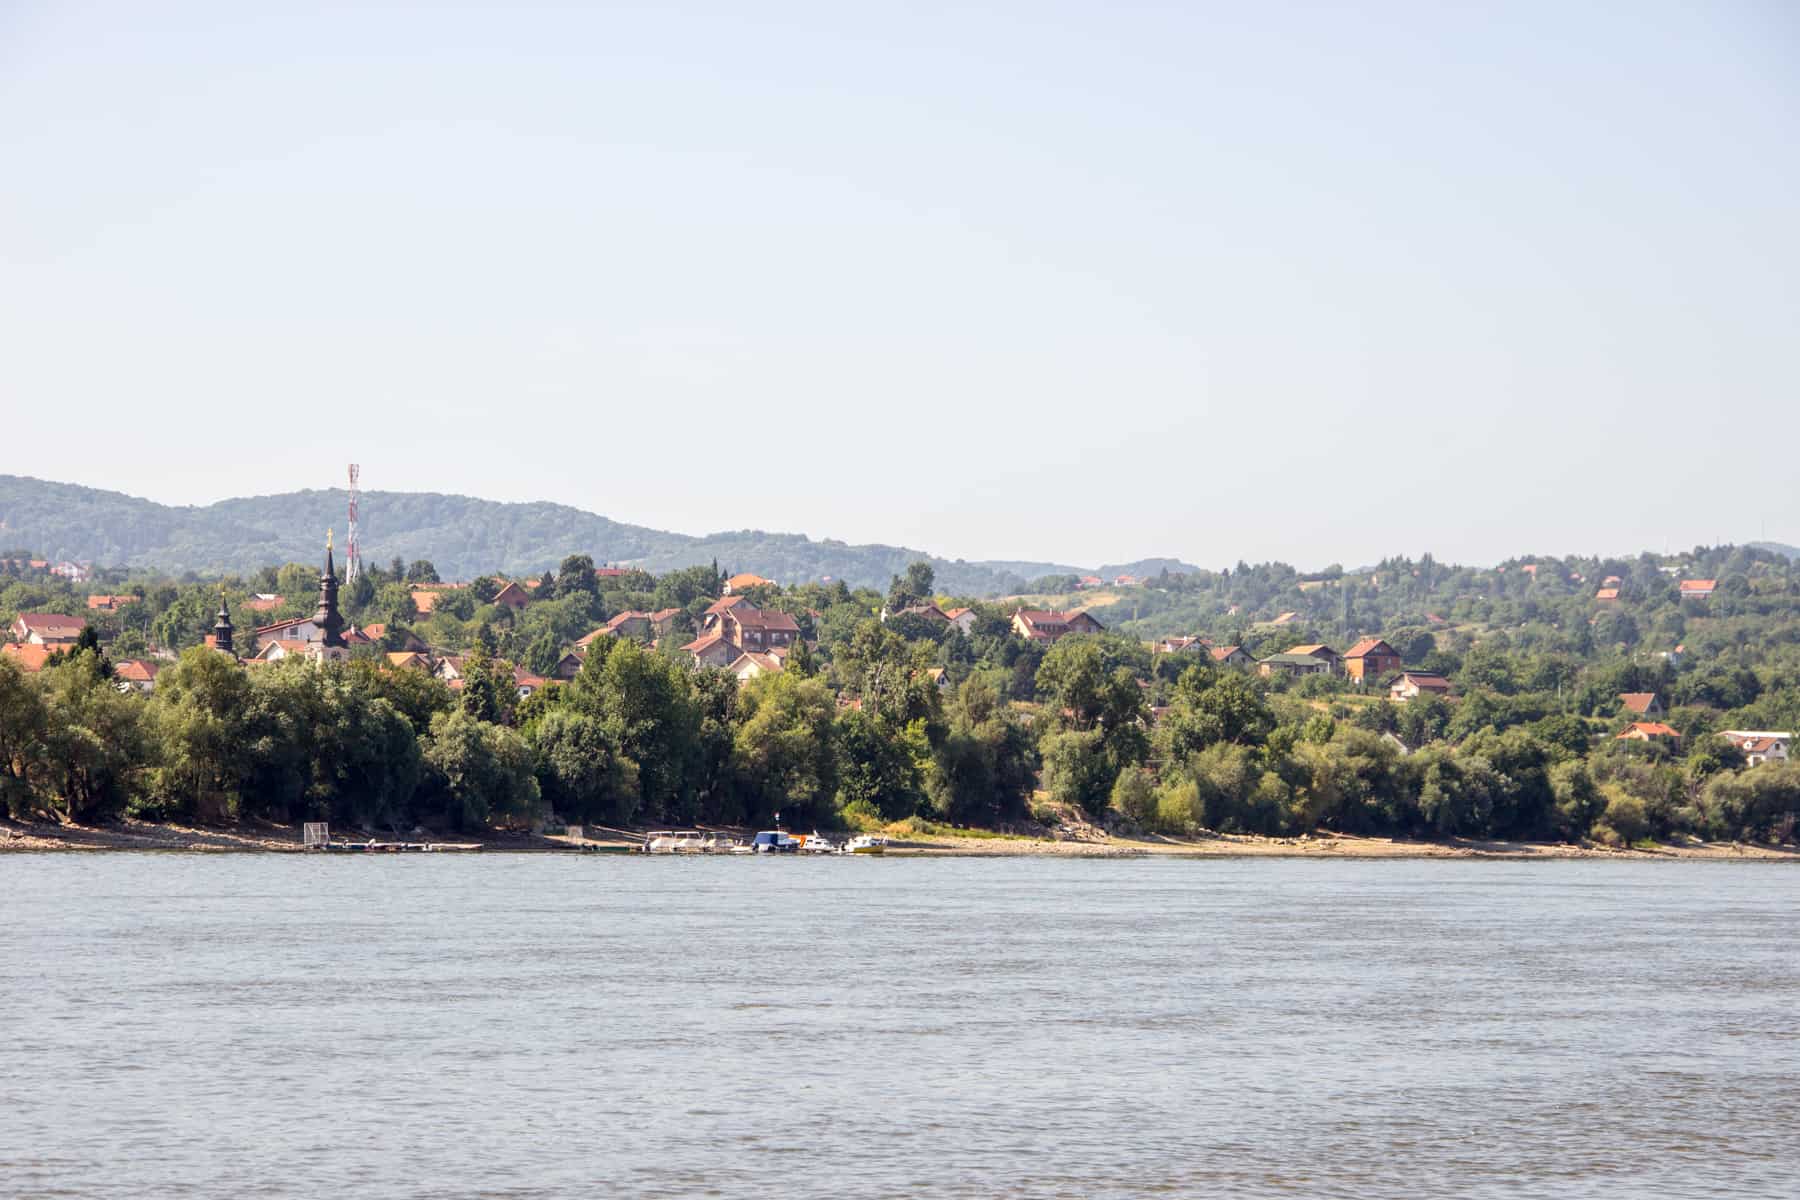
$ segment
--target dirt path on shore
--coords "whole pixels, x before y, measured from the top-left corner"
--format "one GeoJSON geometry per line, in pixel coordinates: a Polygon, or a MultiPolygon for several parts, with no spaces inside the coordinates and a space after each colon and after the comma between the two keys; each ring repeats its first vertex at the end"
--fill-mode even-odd
{"type": "MultiPolygon", "coordinates": [[[[1192,838],[1138,838],[1094,836],[1078,840],[1008,836],[967,837],[919,834],[893,838],[889,852],[896,857],[1002,856],[1051,857],[1289,857],[1387,859],[1402,858],[1475,858],[1521,860],[1585,858],[1634,859],[1746,859],[1800,862],[1800,846],[1735,843],[1674,842],[1647,849],[1612,849],[1595,845],[1457,840],[1435,842],[1325,834],[1290,839],[1219,834],[1192,838]]],[[[100,827],[0,820],[0,852],[138,851],[247,852],[297,853],[302,851],[299,827],[254,822],[222,829],[126,820],[100,827]]],[[[453,835],[458,842],[477,843],[486,852],[545,852],[637,848],[643,837],[638,831],[590,828],[582,842],[519,831],[497,831],[477,836],[453,835]]],[[[445,836],[420,834],[406,840],[445,840],[445,836]]]]}

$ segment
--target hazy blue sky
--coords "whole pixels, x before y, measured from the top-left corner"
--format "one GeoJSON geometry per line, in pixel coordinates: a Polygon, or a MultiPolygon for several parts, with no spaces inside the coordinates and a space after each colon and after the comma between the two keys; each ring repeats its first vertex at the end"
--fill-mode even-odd
{"type": "Polygon", "coordinates": [[[183,503],[339,483],[346,460],[363,463],[365,487],[564,501],[624,520],[688,532],[757,527],[918,546],[953,556],[1108,561],[1168,553],[1213,566],[1276,556],[1307,567],[1404,552],[1486,562],[1517,552],[1627,551],[1800,534],[1800,453],[1794,426],[1800,336],[1800,9],[1791,3],[1447,4],[681,4],[533,6],[0,3],[0,468],[183,503]]]}

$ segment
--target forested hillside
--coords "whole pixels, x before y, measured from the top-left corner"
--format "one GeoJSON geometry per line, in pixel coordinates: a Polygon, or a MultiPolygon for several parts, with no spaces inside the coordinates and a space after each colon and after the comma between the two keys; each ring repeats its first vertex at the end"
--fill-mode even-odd
{"type": "MultiPolygon", "coordinates": [[[[364,554],[369,560],[430,559],[447,579],[468,579],[484,572],[535,573],[553,566],[570,552],[584,552],[598,561],[630,564],[657,573],[710,562],[784,581],[844,579],[853,586],[882,586],[914,560],[930,559],[946,587],[987,596],[1018,590],[1036,576],[1074,572],[1075,568],[1061,564],[964,562],[939,559],[909,548],[813,540],[803,535],[741,530],[691,536],[624,524],[571,507],[549,503],[503,503],[436,493],[367,492],[360,503],[364,554]]],[[[318,490],[227,500],[204,506],[168,506],[110,491],[0,474],[0,544],[29,547],[54,559],[181,572],[251,571],[270,562],[315,560],[327,527],[344,528],[347,497],[343,490],[318,490]]]]}

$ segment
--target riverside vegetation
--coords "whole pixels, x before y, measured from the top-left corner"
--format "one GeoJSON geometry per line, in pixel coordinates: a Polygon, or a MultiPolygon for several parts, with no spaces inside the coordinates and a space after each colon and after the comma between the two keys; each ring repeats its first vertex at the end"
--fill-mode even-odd
{"type": "MultiPolygon", "coordinates": [[[[1162,654],[1118,632],[1033,645],[1009,632],[1010,603],[976,601],[972,636],[913,614],[876,618],[934,596],[931,567],[915,563],[883,593],[837,583],[753,588],[754,603],[793,613],[804,634],[783,671],[740,684],[723,671],[695,668],[674,648],[721,587],[717,566],[600,577],[582,554],[541,577],[533,604],[517,613],[492,605],[498,579],[439,594],[429,616],[416,612],[409,587],[437,576],[426,561],[371,569],[342,593],[348,616],[464,654],[460,692],[418,669],[391,669],[373,646],[344,663],[276,662],[250,670],[200,645],[221,581],[102,574],[79,591],[37,572],[14,573],[0,590],[0,613],[80,609],[89,589],[132,595],[35,675],[0,655],[0,797],[12,815],[92,823],[120,816],[204,822],[317,819],[348,827],[473,829],[555,817],[593,824],[765,822],[778,810],[789,823],[870,828],[909,818],[991,828],[1027,821],[1044,803],[1160,833],[1337,831],[1431,837],[1636,841],[1646,838],[1789,840],[1800,812],[1800,766],[1777,762],[1750,768],[1714,728],[1794,729],[1800,718],[1800,578],[1782,555],[1726,546],[1685,555],[1682,567],[1720,577],[1712,600],[1680,601],[1663,560],[1538,560],[1537,576],[1391,560],[1349,601],[1277,564],[1155,579],[1136,594],[1138,634],[1154,609],[1264,655],[1330,635],[1329,603],[1401,650],[1409,665],[1446,673],[1459,695],[1395,704],[1336,675],[1274,681],[1215,668],[1204,654],[1162,654]],[[657,648],[625,638],[599,638],[572,681],[517,698],[510,663],[546,673],[570,642],[616,611],[677,607],[684,615],[657,648]],[[1618,741],[1620,692],[1662,694],[1681,743],[1618,741]],[[110,663],[152,645],[185,648],[146,697],[114,687],[110,663]],[[1622,576],[1621,601],[1596,612],[1590,583],[1603,572],[1622,576]],[[1278,628],[1258,622],[1279,609],[1303,614],[1278,628]]],[[[297,564],[222,581],[246,629],[255,621],[241,606],[252,591],[282,592],[297,612],[317,573],[297,564]]]]}

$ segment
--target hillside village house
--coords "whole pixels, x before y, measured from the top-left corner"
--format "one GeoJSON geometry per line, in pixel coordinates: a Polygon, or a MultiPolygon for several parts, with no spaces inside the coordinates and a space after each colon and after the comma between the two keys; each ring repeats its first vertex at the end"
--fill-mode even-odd
{"type": "Polygon", "coordinates": [[[1449,681],[1437,673],[1408,671],[1392,684],[1390,690],[1390,699],[1397,702],[1404,702],[1425,694],[1447,697],[1451,691],[1449,681]]]}
{"type": "Polygon", "coordinates": [[[244,602],[244,607],[253,612],[264,613],[275,611],[281,607],[285,601],[283,595],[270,593],[256,593],[244,602]]]}
{"type": "Polygon", "coordinates": [[[1157,650],[1161,653],[1169,654],[1188,653],[1200,654],[1211,648],[1204,638],[1196,636],[1165,637],[1157,646],[1157,650]]]}
{"type": "Polygon", "coordinates": [[[152,661],[140,659],[122,659],[114,664],[114,682],[120,691],[147,694],[154,690],[156,676],[160,668],[152,661]]]}
{"type": "Polygon", "coordinates": [[[1689,579],[1680,581],[1678,588],[1680,598],[1684,600],[1709,598],[1715,590],[1716,580],[1710,579],[1689,579]]]}
{"type": "Polygon", "coordinates": [[[973,628],[978,616],[972,608],[960,607],[947,610],[945,615],[950,624],[956,626],[965,637],[972,636],[973,628]]]}
{"type": "Polygon", "coordinates": [[[419,616],[423,617],[431,614],[440,595],[453,589],[445,585],[420,585],[412,588],[410,594],[415,609],[419,616]]]}
{"type": "Polygon", "coordinates": [[[1626,711],[1638,716],[1657,717],[1663,714],[1664,708],[1655,692],[1650,693],[1621,693],[1618,698],[1626,711]]]}
{"type": "Polygon", "coordinates": [[[740,594],[754,587],[773,584],[772,581],[753,573],[746,572],[731,576],[725,583],[723,589],[724,595],[740,594]]]}
{"type": "Polygon", "coordinates": [[[726,668],[744,655],[744,651],[718,631],[707,634],[703,634],[681,647],[684,652],[688,653],[696,665],[726,668]]]}
{"type": "Polygon", "coordinates": [[[86,607],[89,611],[114,612],[134,602],[139,598],[134,595],[88,595],[86,599],[86,607]]]}
{"type": "Polygon", "coordinates": [[[1657,722],[1634,722],[1623,731],[1616,735],[1615,740],[1632,740],[1649,742],[1659,739],[1666,739],[1674,743],[1680,743],[1680,733],[1668,725],[1657,722]]]}
{"type": "Polygon", "coordinates": [[[496,606],[516,612],[526,607],[531,601],[530,593],[516,582],[507,582],[496,594],[492,602],[496,606]]]}
{"type": "Polygon", "coordinates": [[[1052,643],[1069,634],[1095,634],[1104,632],[1104,626],[1096,619],[1084,611],[1064,612],[1019,609],[1014,613],[1012,623],[1015,633],[1030,641],[1052,643]]]}
{"type": "Polygon", "coordinates": [[[767,653],[743,653],[726,668],[740,683],[746,683],[760,675],[778,673],[783,669],[783,662],[778,658],[767,653]]]}
{"type": "Polygon", "coordinates": [[[883,622],[895,617],[910,615],[922,617],[937,625],[949,625],[950,617],[934,603],[928,602],[906,607],[891,613],[884,608],[881,617],[883,622]]]}
{"type": "Polygon", "coordinates": [[[1331,669],[1330,662],[1312,655],[1289,652],[1270,655],[1258,661],[1258,674],[1267,677],[1283,675],[1298,676],[1329,673],[1331,669]]]}
{"type": "Polygon", "coordinates": [[[1730,742],[1742,752],[1747,766],[1755,767],[1767,762],[1789,762],[1794,734],[1790,731],[1760,731],[1726,730],[1718,732],[1718,736],[1730,742]]]}
{"type": "Polygon", "coordinates": [[[1358,641],[1344,654],[1342,662],[1343,670],[1348,677],[1363,682],[1379,678],[1383,675],[1400,670],[1403,665],[1400,654],[1382,639],[1367,637],[1358,641]]]}
{"type": "Polygon", "coordinates": [[[1620,590],[1616,587],[1602,587],[1596,591],[1595,598],[1596,602],[1603,603],[1617,602],[1620,590]]]}
{"type": "Polygon", "coordinates": [[[618,613],[603,625],[577,641],[577,647],[584,648],[591,646],[594,640],[602,636],[622,636],[644,641],[667,634],[681,613],[679,607],[652,611],[629,610],[618,613]]]}
{"type": "Polygon", "coordinates": [[[785,612],[759,609],[742,596],[727,596],[705,609],[700,634],[702,639],[715,633],[743,652],[761,652],[790,645],[799,635],[799,628],[793,617],[785,612]]]}
{"type": "Polygon", "coordinates": [[[1291,647],[1288,653],[1310,656],[1324,661],[1333,672],[1340,670],[1341,658],[1337,652],[1327,644],[1310,644],[1291,647]]]}
{"type": "MultiPolygon", "coordinates": [[[[401,630],[399,645],[395,648],[400,651],[409,651],[423,654],[428,653],[429,648],[423,640],[409,630],[401,630]]],[[[373,623],[363,627],[361,632],[373,642],[380,642],[386,639],[389,626],[385,623],[373,623]]]]}
{"type": "Polygon", "coordinates": [[[1215,664],[1222,667],[1248,668],[1254,664],[1252,656],[1240,646],[1236,645],[1210,647],[1209,652],[1215,664]]]}
{"type": "Polygon", "coordinates": [[[19,613],[8,629],[15,642],[32,645],[55,646],[71,644],[78,639],[86,623],[83,619],[55,613],[19,613]]]}
{"type": "Polygon", "coordinates": [[[7,643],[0,646],[0,653],[13,660],[26,673],[34,674],[42,670],[51,655],[65,652],[68,648],[68,644],[49,645],[18,643],[7,643]]]}

